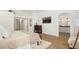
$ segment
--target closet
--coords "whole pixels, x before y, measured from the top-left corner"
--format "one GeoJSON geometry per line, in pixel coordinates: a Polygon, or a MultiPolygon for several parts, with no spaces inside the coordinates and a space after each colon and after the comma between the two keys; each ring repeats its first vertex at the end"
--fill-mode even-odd
{"type": "Polygon", "coordinates": [[[17,31],[17,30],[27,32],[28,30],[28,19],[26,18],[19,17],[15,17],[14,22],[14,30],[17,31]]]}
{"type": "Polygon", "coordinates": [[[33,19],[31,18],[27,18],[19,17],[15,17],[14,22],[14,30],[16,31],[20,30],[18,31],[22,31],[28,33],[33,33],[34,32],[33,29],[33,19]]]}

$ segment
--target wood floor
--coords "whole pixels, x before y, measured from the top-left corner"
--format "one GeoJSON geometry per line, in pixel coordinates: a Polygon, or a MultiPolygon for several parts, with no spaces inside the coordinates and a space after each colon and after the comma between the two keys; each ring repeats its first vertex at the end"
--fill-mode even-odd
{"type": "Polygon", "coordinates": [[[68,49],[68,42],[69,34],[67,33],[60,33],[60,36],[58,37],[49,35],[43,34],[42,35],[42,39],[45,40],[46,40],[52,43],[47,49],[68,49]]]}

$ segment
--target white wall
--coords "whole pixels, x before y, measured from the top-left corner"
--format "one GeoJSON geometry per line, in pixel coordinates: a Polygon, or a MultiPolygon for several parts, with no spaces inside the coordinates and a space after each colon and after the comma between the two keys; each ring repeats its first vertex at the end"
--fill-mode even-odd
{"type": "Polygon", "coordinates": [[[38,21],[39,19],[40,21],[41,22],[43,17],[46,17],[51,16],[52,18],[52,23],[47,24],[43,24],[41,23],[42,25],[42,27],[43,33],[56,36],[59,36],[59,15],[63,13],[67,13],[71,15],[70,16],[71,21],[69,22],[71,23],[70,27],[71,25],[70,30],[70,34],[73,34],[73,30],[74,30],[73,26],[74,12],[73,10],[56,10],[58,11],[54,10],[51,10],[47,11],[47,10],[39,13],[36,13],[37,16],[36,16],[34,20],[36,21],[34,23],[38,21]]]}
{"type": "Polygon", "coordinates": [[[42,18],[45,17],[51,16],[52,20],[51,18],[52,22],[51,20],[52,23],[49,23],[45,24],[41,23],[42,25],[42,27],[43,33],[51,35],[58,36],[59,29],[58,31],[59,28],[58,25],[57,12],[58,11],[44,11],[36,14],[38,15],[37,20],[40,20],[40,22],[42,22],[42,18]]]}
{"type": "Polygon", "coordinates": [[[10,12],[6,11],[0,11],[0,25],[4,26],[6,30],[10,31],[14,31],[14,14],[10,12]]]}
{"type": "Polygon", "coordinates": [[[71,18],[70,23],[70,34],[71,36],[74,35],[74,20],[78,18],[79,18],[78,14],[79,16],[79,11],[69,10],[56,10],[58,11],[54,10],[48,10],[50,11],[45,10],[41,12],[29,12],[31,13],[27,12],[22,12],[18,11],[16,14],[16,16],[27,17],[29,19],[30,17],[33,21],[33,25],[32,23],[33,26],[30,28],[28,29],[32,32],[34,32],[34,26],[36,23],[37,21],[38,24],[42,24],[42,27],[43,25],[43,33],[56,36],[59,36],[59,15],[63,13],[67,13],[70,14],[70,20],[71,18]],[[43,17],[47,17],[50,16],[52,17],[52,23],[48,24],[43,24],[42,23],[42,19],[43,17]],[[39,19],[40,22],[38,22],[39,19]],[[19,14],[19,12],[20,12],[20,13],[19,14]]]}
{"type": "Polygon", "coordinates": [[[28,17],[28,13],[26,12],[24,12],[20,10],[14,10],[15,14],[15,17],[19,17],[26,18],[28,17]]]}
{"type": "Polygon", "coordinates": [[[73,16],[73,18],[71,22],[71,37],[76,35],[77,33],[74,32],[77,30],[77,29],[75,25],[75,20],[79,19],[79,10],[75,10],[77,11],[74,11],[73,16]]]}

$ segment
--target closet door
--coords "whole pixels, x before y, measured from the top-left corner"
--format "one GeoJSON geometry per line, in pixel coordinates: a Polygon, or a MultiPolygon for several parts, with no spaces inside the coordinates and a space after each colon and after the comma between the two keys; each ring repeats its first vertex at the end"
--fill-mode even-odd
{"type": "Polygon", "coordinates": [[[27,34],[28,30],[28,19],[26,18],[16,17],[18,18],[15,17],[14,25],[15,23],[14,28],[15,26],[15,31],[18,30],[24,32],[26,32],[27,34]]]}
{"type": "Polygon", "coordinates": [[[23,24],[23,28],[25,33],[26,31],[26,34],[29,30],[28,29],[28,19],[26,18],[24,18],[22,22],[23,24]]]}
{"type": "Polygon", "coordinates": [[[14,22],[14,30],[17,31],[15,30],[20,30],[20,19],[15,17],[14,22]]]}

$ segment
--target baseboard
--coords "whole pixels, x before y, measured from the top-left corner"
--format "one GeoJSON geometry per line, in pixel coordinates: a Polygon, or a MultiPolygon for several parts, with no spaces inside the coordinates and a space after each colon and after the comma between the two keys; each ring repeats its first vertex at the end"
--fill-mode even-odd
{"type": "Polygon", "coordinates": [[[44,33],[41,34],[43,35],[50,36],[59,37],[57,36],[48,34],[44,33]]]}

